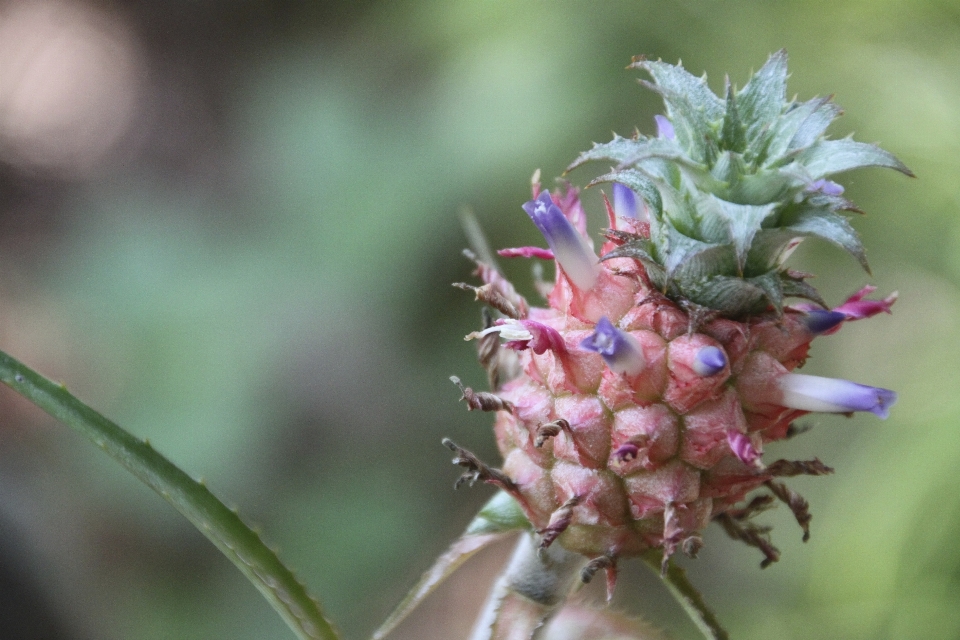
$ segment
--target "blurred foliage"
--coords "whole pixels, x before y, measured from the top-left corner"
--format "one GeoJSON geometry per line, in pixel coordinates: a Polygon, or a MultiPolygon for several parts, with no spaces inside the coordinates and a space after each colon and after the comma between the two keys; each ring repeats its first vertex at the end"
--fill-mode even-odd
{"type": "MultiPolygon", "coordinates": [[[[870,214],[858,220],[879,289],[902,292],[893,316],[854,325],[817,343],[807,371],[897,389],[902,396],[889,421],[819,417],[813,432],[770,451],[771,456],[822,458],[837,475],[793,483],[813,504],[813,538],[805,547],[786,513],[767,514],[784,560],[761,573],[757,556],[710,529],[702,558],[688,567],[736,638],[954,638],[960,635],[960,550],[960,495],[952,466],[960,450],[960,380],[952,365],[960,360],[960,153],[960,7],[950,0],[664,1],[413,0],[303,3],[250,1],[175,3],[166,18],[144,3],[128,3],[122,12],[139,32],[153,76],[193,90],[191,127],[173,149],[157,143],[91,178],[54,183],[59,196],[28,207],[32,177],[9,167],[0,172],[0,190],[21,194],[2,225],[17,232],[3,240],[4,349],[62,380],[98,409],[154,445],[261,526],[350,637],[368,635],[492,492],[485,488],[452,493],[453,470],[439,439],[448,435],[491,460],[496,456],[486,417],[465,413],[447,376],[480,385],[482,374],[462,336],[478,324],[478,308],[447,283],[470,277],[456,211],[469,204],[497,247],[541,243],[520,209],[538,166],[547,184],[584,148],[636,127],[649,132],[660,103],[623,69],[635,53],[676,61],[720,87],[726,71],[739,84],[777,48],[790,51],[791,89],[804,98],[833,92],[848,114],[832,133],[881,143],[921,176],[915,182],[877,170],[846,175],[847,194],[870,214]],[[37,217],[11,221],[24,208],[37,217]]],[[[22,407],[6,412],[0,437],[0,516],[18,532],[3,544],[30,569],[79,638],[287,638],[283,624],[233,567],[170,509],[65,429],[54,429],[22,407]]],[[[853,260],[830,246],[809,246],[794,257],[798,268],[814,271],[826,299],[837,303],[865,280],[853,260]]],[[[616,604],[693,637],[656,583],[630,568],[616,604]]],[[[528,264],[508,264],[507,270],[522,289],[532,292],[528,264]]],[[[603,223],[594,193],[590,195],[592,226],[603,223]]]]}

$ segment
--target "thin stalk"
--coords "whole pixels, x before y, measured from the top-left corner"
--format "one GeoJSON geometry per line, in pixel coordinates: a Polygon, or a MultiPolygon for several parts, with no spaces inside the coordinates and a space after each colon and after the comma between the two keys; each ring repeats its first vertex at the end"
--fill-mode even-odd
{"type": "Polygon", "coordinates": [[[495,585],[474,627],[470,640],[532,640],[550,619],[563,605],[585,561],[582,556],[566,551],[558,543],[541,550],[535,537],[529,533],[521,533],[512,558],[495,585]]]}
{"type": "Polygon", "coordinates": [[[202,482],[197,482],[153,448],[148,441],[135,437],[70,394],[64,385],[52,382],[0,350],[0,381],[58,420],[82,434],[171,504],[217,547],[255,586],[301,640],[339,640],[339,635],[323,615],[319,603],[311,597],[295,576],[250,528],[246,526],[237,513],[218,500],[202,482]]]}
{"type": "Polygon", "coordinates": [[[708,640],[729,640],[729,636],[708,606],[699,592],[687,578],[685,570],[670,561],[667,566],[667,571],[665,575],[661,574],[662,555],[659,551],[655,550],[642,555],[643,561],[663,579],[669,590],[692,620],[708,640]]]}

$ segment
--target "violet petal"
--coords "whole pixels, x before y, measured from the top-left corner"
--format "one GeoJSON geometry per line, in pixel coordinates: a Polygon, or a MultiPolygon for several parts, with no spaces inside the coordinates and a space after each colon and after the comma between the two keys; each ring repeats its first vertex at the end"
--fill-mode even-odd
{"type": "Polygon", "coordinates": [[[700,349],[695,356],[692,367],[695,373],[702,377],[707,377],[715,375],[720,372],[726,367],[727,361],[726,354],[719,348],[715,346],[707,346],[700,349]]]}
{"type": "Polygon", "coordinates": [[[593,287],[596,281],[599,260],[587,244],[585,239],[574,227],[554,202],[548,192],[543,191],[537,198],[521,205],[544,236],[557,261],[570,280],[580,289],[586,291],[593,287]]]}
{"type": "Polygon", "coordinates": [[[675,139],[675,132],[672,124],[664,115],[655,115],[654,117],[657,129],[657,134],[659,138],[675,139]]]}
{"type": "Polygon", "coordinates": [[[897,402],[897,394],[891,390],[863,385],[846,380],[801,374],[790,373],[781,377],[778,383],[783,395],[781,401],[782,406],[807,411],[841,413],[847,413],[857,411],[869,411],[884,419],[888,417],[890,408],[897,402]]]}
{"type": "Polygon", "coordinates": [[[595,331],[579,344],[582,349],[599,353],[612,371],[629,375],[638,375],[646,365],[642,350],[634,337],[616,328],[604,315],[596,324],[595,331]]]}
{"type": "Polygon", "coordinates": [[[638,219],[638,206],[637,197],[633,190],[622,184],[614,182],[613,185],[613,205],[616,215],[621,218],[638,219]]]}
{"type": "Polygon", "coordinates": [[[809,310],[803,320],[809,332],[815,335],[820,335],[831,331],[837,327],[848,318],[843,312],[814,308],[809,310]]]}

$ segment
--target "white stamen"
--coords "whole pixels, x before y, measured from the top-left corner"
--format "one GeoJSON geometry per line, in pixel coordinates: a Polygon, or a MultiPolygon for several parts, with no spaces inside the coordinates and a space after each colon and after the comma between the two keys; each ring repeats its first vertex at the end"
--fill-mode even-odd
{"type": "Polygon", "coordinates": [[[472,332],[465,337],[465,340],[479,339],[491,333],[499,333],[502,339],[508,341],[518,341],[531,340],[534,336],[519,321],[513,320],[507,320],[502,324],[493,326],[478,332],[472,332]]]}

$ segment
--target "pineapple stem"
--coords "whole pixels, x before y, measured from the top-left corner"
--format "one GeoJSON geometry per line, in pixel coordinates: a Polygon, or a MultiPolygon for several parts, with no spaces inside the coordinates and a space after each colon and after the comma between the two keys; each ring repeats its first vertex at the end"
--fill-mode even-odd
{"type": "Polygon", "coordinates": [[[520,537],[511,560],[494,587],[474,627],[470,640],[498,640],[531,639],[563,605],[586,560],[583,556],[564,550],[559,544],[543,549],[532,534],[524,533],[520,537]]]}
{"type": "Polygon", "coordinates": [[[64,385],[51,381],[0,350],[0,381],[55,418],[82,434],[171,504],[217,547],[255,586],[301,640],[339,640],[340,636],[324,616],[319,604],[270,548],[241,519],[237,513],[226,506],[201,482],[196,481],[153,448],[148,441],[136,437],[94,410],[69,393],[64,385]]]}
{"type": "Polygon", "coordinates": [[[671,561],[667,562],[667,571],[661,575],[662,556],[658,550],[652,550],[642,556],[643,561],[656,573],[662,577],[669,590],[691,619],[708,640],[729,640],[729,636],[708,606],[699,592],[688,579],[684,570],[671,561]]]}

